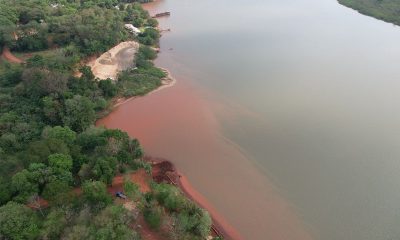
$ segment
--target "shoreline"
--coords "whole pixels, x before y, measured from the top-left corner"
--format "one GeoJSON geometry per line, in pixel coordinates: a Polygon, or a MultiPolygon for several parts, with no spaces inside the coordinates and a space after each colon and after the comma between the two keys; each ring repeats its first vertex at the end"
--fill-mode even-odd
{"type": "MultiPolygon", "coordinates": [[[[212,226],[211,233],[213,233],[214,237],[221,237],[227,240],[239,240],[243,239],[237,230],[228,223],[208,201],[205,197],[198,192],[190,183],[186,177],[176,169],[175,165],[169,160],[150,156],[146,156],[144,160],[147,162],[151,163],[152,167],[156,167],[165,164],[170,166],[167,171],[161,172],[153,172],[153,179],[157,182],[166,182],[175,186],[178,187],[185,197],[189,199],[209,213],[212,219],[212,226]]],[[[109,113],[111,113],[114,109],[131,101],[140,98],[153,94],[167,88],[172,87],[176,84],[177,80],[174,78],[169,70],[164,68],[159,68],[167,73],[167,77],[162,81],[162,85],[146,94],[141,96],[135,96],[127,98],[118,98],[111,108],[109,113]]]]}
{"type": "Polygon", "coordinates": [[[153,180],[159,183],[167,183],[175,186],[180,189],[184,196],[195,203],[195,204],[204,209],[209,213],[212,220],[211,232],[210,232],[213,237],[220,237],[227,240],[241,240],[243,239],[239,232],[226,221],[223,216],[219,214],[217,210],[210,204],[206,198],[193,187],[187,177],[178,171],[174,164],[169,160],[161,158],[157,158],[149,156],[145,156],[144,160],[152,165],[152,174],[153,180]]]}
{"type": "MultiPolygon", "coordinates": [[[[177,187],[187,199],[194,202],[194,203],[208,212],[212,220],[212,225],[209,233],[214,237],[220,237],[227,240],[240,240],[244,239],[236,229],[228,223],[226,219],[213,207],[207,199],[192,186],[190,182],[175,166],[170,160],[168,160],[151,156],[145,156],[144,161],[151,163],[152,169],[152,177],[155,182],[165,182],[173,185],[177,187]],[[168,167],[161,171],[163,165],[168,167]]],[[[177,83],[177,79],[173,77],[171,73],[168,69],[157,66],[167,74],[166,78],[161,79],[161,85],[158,87],[143,95],[130,97],[117,97],[111,104],[107,114],[98,119],[97,121],[102,119],[112,112],[120,106],[130,102],[130,101],[156,93],[167,88],[173,87],[177,83]]],[[[145,8],[148,12],[150,10],[145,8]]],[[[145,7],[148,4],[144,4],[145,7]]]]}
{"type": "MultiPolygon", "coordinates": [[[[194,188],[186,177],[176,169],[175,165],[170,161],[165,159],[148,156],[146,156],[144,160],[150,163],[154,167],[165,164],[170,166],[167,171],[161,172],[155,172],[152,177],[155,181],[166,182],[175,186],[180,189],[184,196],[195,203],[195,204],[204,209],[209,213],[212,220],[211,234],[215,237],[221,237],[228,240],[241,240],[243,239],[237,230],[228,223],[223,216],[219,214],[217,210],[209,203],[207,199],[194,188]]],[[[114,100],[106,114],[97,120],[97,121],[102,119],[120,106],[125,104],[133,100],[147,96],[168,88],[172,87],[177,83],[177,79],[173,77],[171,73],[168,69],[159,67],[160,69],[164,71],[167,75],[162,81],[161,85],[144,95],[129,97],[130,98],[119,97],[114,100]]]]}
{"type": "Polygon", "coordinates": [[[177,80],[173,77],[168,69],[158,67],[162,70],[167,74],[167,76],[161,80],[161,85],[158,87],[152,90],[144,95],[134,96],[126,98],[127,97],[120,97],[116,98],[112,104],[110,111],[111,113],[113,110],[113,109],[128,102],[138,98],[144,97],[162,90],[167,88],[172,87],[176,84],[177,80]]]}

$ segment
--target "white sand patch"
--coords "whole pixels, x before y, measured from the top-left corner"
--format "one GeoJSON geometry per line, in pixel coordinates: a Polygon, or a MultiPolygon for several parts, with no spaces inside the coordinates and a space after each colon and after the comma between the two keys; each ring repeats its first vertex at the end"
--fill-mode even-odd
{"type": "Polygon", "coordinates": [[[134,41],[128,41],[126,42],[122,42],[108,51],[104,53],[98,58],[94,60],[87,63],[87,66],[91,67],[91,69],[96,78],[103,80],[109,78],[115,81],[119,72],[127,69],[133,66],[133,62],[135,57],[135,55],[139,48],[139,44],[134,41]]]}

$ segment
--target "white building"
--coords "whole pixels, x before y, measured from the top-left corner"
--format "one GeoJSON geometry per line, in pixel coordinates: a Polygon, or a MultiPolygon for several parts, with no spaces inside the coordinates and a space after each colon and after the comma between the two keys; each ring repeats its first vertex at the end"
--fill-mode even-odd
{"type": "Polygon", "coordinates": [[[137,28],[131,24],[125,24],[125,28],[132,33],[136,35],[142,32],[137,28]]]}

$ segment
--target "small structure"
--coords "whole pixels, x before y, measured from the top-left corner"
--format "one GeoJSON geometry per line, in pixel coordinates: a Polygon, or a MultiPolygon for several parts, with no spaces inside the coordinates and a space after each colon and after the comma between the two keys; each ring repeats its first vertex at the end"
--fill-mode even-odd
{"type": "Polygon", "coordinates": [[[122,199],[127,199],[127,196],[122,192],[117,192],[116,191],[115,196],[122,199]]]}
{"type": "Polygon", "coordinates": [[[130,32],[135,35],[137,35],[142,32],[137,28],[131,24],[125,24],[124,27],[125,25],[125,29],[126,29],[130,32]]]}
{"type": "Polygon", "coordinates": [[[153,16],[152,18],[157,18],[166,16],[170,16],[172,14],[169,12],[161,12],[163,13],[158,13],[153,16]]]}
{"type": "Polygon", "coordinates": [[[53,8],[58,8],[64,6],[62,4],[56,3],[52,3],[49,5],[53,8]]]}

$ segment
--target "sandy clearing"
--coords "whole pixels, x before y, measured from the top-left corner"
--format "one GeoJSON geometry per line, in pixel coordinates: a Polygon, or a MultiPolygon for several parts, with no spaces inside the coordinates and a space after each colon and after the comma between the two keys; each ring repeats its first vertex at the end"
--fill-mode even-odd
{"type": "Polygon", "coordinates": [[[126,42],[122,42],[101,55],[101,56],[87,63],[87,66],[91,67],[91,69],[96,78],[101,79],[105,79],[109,78],[115,81],[119,72],[127,69],[133,66],[133,61],[136,53],[139,48],[139,44],[134,41],[128,41],[126,42]]]}

